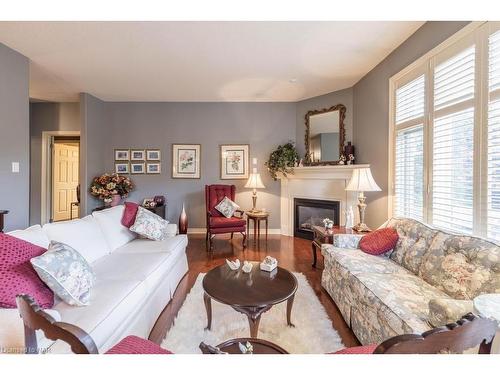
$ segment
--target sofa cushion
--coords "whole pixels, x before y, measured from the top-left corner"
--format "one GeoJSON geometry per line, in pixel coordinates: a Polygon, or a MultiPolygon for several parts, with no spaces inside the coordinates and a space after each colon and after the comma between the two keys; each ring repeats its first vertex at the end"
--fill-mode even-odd
{"type": "Polygon", "coordinates": [[[163,348],[159,345],[151,341],[135,336],[127,336],[105,353],[108,354],[173,354],[173,353],[163,348]]]}
{"type": "Polygon", "coordinates": [[[30,261],[39,276],[50,288],[59,297],[68,304],[76,306],[84,306],[89,304],[91,290],[94,280],[94,274],[88,262],[76,250],[65,244],[52,241],[49,246],[48,251],[41,255],[33,258],[30,261]]]}
{"type": "MultiPolygon", "coordinates": [[[[53,307],[60,313],[62,321],[76,325],[84,330],[92,337],[98,348],[102,347],[116,331],[120,329],[123,325],[127,325],[144,303],[147,296],[147,289],[145,284],[129,276],[124,275],[122,279],[118,280],[107,279],[97,276],[91,298],[90,305],[85,307],[77,308],[62,302],[53,307]]],[[[54,347],[54,352],[59,352],[58,348],[54,347]]]]}
{"type": "Polygon", "coordinates": [[[40,225],[35,225],[30,227],[23,230],[16,230],[7,233],[12,236],[26,241],[46,249],[48,248],[50,241],[46,234],[40,225]]]}
{"type": "Polygon", "coordinates": [[[93,216],[89,215],[83,218],[70,221],[45,224],[43,229],[49,238],[51,240],[67,244],[77,251],[91,264],[98,259],[110,253],[110,250],[99,225],[93,216]]]}
{"type": "Polygon", "coordinates": [[[125,202],[124,205],[125,207],[121,221],[121,224],[126,227],[129,228],[134,224],[137,212],[139,206],[137,203],[129,202],[125,202]]]}
{"type": "Polygon", "coordinates": [[[5,308],[17,308],[15,297],[19,294],[27,294],[33,297],[39,306],[43,308],[51,308],[54,303],[54,294],[39,277],[31,265],[29,260],[35,257],[41,255],[46,252],[46,249],[12,236],[6,234],[0,233],[0,307],[5,308]]]}
{"type": "Polygon", "coordinates": [[[136,253],[140,254],[144,253],[157,252],[169,252],[176,248],[185,248],[187,244],[187,235],[178,235],[167,238],[162,241],[153,241],[146,239],[138,238],[130,242],[116,250],[117,255],[118,254],[136,253]]]}
{"type": "Polygon", "coordinates": [[[480,294],[491,293],[500,293],[500,247],[492,242],[476,237],[438,232],[431,244],[420,271],[420,275],[424,280],[445,292],[451,297],[457,299],[472,299],[480,294]]]}
{"type": "Polygon", "coordinates": [[[393,251],[390,256],[390,259],[401,265],[415,274],[418,274],[425,254],[428,250],[433,239],[437,231],[416,220],[404,218],[394,218],[389,221],[387,227],[396,229],[399,239],[393,251]]]}
{"type": "Polygon", "coordinates": [[[125,209],[125,205],[120,205],[118,206],[100,211],[95,211],[92,215],[96,220],[100,227],[110,250],[113,251],[131,241],[137,236],[125,226],[122,223],[122,219],[125,209]]]}
{"type": "Polygon", "coordinates": [[[375,255],[380,255],[389,251],[394,248],[399,238],[397,233],[394,228],[382,228],[369,233],[362,237],[359,243],[359,248],[364,252],[368,254],[375,255]]]}
{"type": "Polygon", "coordinates": [[[376,344],[371,344],[373,345],[359,346],[345,348],[330,354],[373,354],[378,345],[376,344]]]}
{"type": "Polygon", "coordinates": [[[224,217],[210,217],[210,227],[213,228],[222,228],[237,227],[241,227],[246,225],[246,220],[235,217],[228,218],[224,217]]]}

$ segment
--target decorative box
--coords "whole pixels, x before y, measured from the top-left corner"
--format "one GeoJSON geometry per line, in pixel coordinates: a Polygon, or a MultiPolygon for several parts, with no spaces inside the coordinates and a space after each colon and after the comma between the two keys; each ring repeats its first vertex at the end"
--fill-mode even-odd
{"type": "Polygon", "coordinates": [[[260,269],[264,271],[270,272],[277,268],[278,264],[277,260],[274,258],[269,256],[265,256],[267,257],[260,263],[260,269]]]}

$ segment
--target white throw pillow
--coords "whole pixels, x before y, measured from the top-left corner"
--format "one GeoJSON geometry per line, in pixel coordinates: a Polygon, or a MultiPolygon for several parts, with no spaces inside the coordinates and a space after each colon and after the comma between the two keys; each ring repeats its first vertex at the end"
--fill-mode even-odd
{"type": "Polygon", "coordinates": [[[17,230],[7,233],[7,234],[25,241],[29,242],[33,244],[44,248],[48,248],[50,241],[46,234],[40,225],[35,225],[30,227],[23,230],[17,230]]]}
{"type": "Polygon", "coordinates": [[[55,241],[67,244],[77,251],[90,263],[91,263],[111,252],[100,227],[93,216],[89,215],[83,218],[70,221],[53,223],[44,225],[43,229],[51,241],[55,241]]]}
{"type": "Polygon", "coordinates": [[[126,227],[121,224],[121,221],[125,208],[124,204],[100,211],[96,211],[91,215],[95,218],[101,229],[108,245],[111,251],[113,251],[122,246],[135,239],[136,235],[126,227]]]}
{"type": "Polygon", "coordinates": [[[168,226],[169,222],[163,219],[159,216],[146,209],[139,206],[134,224],[130,228],[130,230],[140,235],[149,239],[157,241],[161,241],[165,239],[169,235],[168,226]]]}
{"type": "Polygon", "coordinates": [[[240,207],[234,202],[226,196],[221,200],[221,202],[214,208],[216,209],[227,218],[231,218],[234,214],[240,207]]]}
{"type": "Polygon", "coordinates": [[[76,250],[65,244],[53,241],[49,245],[48,251],[37,257],[32,258],[30,261],[38,275],[53,292],[65,302],[71,305],[80,306],[85,306],[89,304],[90,298],[90,292],[94,282],[95,276],[88,262],[76,250]]]}

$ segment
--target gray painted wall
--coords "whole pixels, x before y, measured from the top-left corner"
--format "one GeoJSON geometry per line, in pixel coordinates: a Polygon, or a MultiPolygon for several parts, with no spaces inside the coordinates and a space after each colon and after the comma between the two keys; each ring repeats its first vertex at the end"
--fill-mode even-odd
{"type": "Polygon", "coordinates": [[[367,193],[367,224],[372,227],[376,227],[381,224],[387,219],[388,203],[388,165],[389,119],[389,78],[400,71],[469,23],[469,22],[436,21],[426,23],[356,84],[353,88],[354,100],[354,142],[358,163],[369,163],[375,180],[382,190],[380,193],[367,193]]]}
{"type": "Polygon", "coordinates": [[[6,218],[5,227],[6,231],[28,227],[29,221],[29,81],[29,62],[27,58],[0,43],[0,209],[6,209],[11,211],[6,218]],[[20,162],[20,173],[12,173],[12,162],[20,162]]]}
{"type": "Polygon", "coordinates": [[[353,115],[354,111],[353,102],[353,88],[348,88],[342,90],[301,101],[296,103],[296,132],[295,136],[297,149],[301,158],[305,155],[305,144],[304,140],[305,130],[305,116],[308,111],[328,108],[337,104],[342,104],[346,106],[346,117],[344,122],[346,131],[346,142],[353,140],[353,115]]]}
{"type": "Polygon", "coordinates": [[[80,97],[80,179],[82,188],[81,193],[81,216],[92,213],[92,209],[103,204],[96,200],[88,193],[88,189],[94,177],[101,174],[106,171],[106,166],[107,158],[110,158],[109,151],[112,128],[110,118],[109,104],[102,101],[91,95],[83,92],[80,97]]]}
{"type": "MultiPolygon", "coordinates": [[[[143,198],[161,194],[166,195],[168,202],[168,219],[176,223],[183,203],[185,201],[190,228],[203,228],[205,224],[205,208],[204,185],[219,183],[235,184],[237,188],[236,202],[244,209],[251,208],[251,190],[243,188],[246,180],[220,180],[220,169],[219,144],[250,144],[250,169],[253,156],[258,158],[258,168],[266,188],[258,192],[258,206],[271,211],[269,228],[280,228],[280,183],[271,179],[264,165],[271,151],[278,145],[295,139],[295,125],[296,108],[295,103],[101,103],[104,111],[109,111],[109,121],[106,125],[111,129],[109,138],[97,145],[87,139],[92,148],[100,148],[99,158],[105,161],[105,168],[98,169],[99,164],[94,165],[93,173],[87,170],[88,175],[111,171],[114,167],[114,157],[113,152],[115,148],[159,148],[162,152],[162,175],[130,175],[137,187],[128,200],[140,202],[143,198]],[[201,179],[171,179],[171,148],[173,143],[201,143],[201,179]]],[[[88,167],[101,161],[88,159],[88,167]]],[[[87,118],[87,126],[91,122],[87,118]]]]}
{"type": "Polygon", "coordinates": [[[42,156],[42,132],[47,131],[80,131],[80,126],[79,103],[30,103],[30,140],[31,144],[30,167],[31,172],[30,191],[30,225],[36,224],[40,223],[41,215],[41,172],[42,164],[41,160],[42,156]]]}

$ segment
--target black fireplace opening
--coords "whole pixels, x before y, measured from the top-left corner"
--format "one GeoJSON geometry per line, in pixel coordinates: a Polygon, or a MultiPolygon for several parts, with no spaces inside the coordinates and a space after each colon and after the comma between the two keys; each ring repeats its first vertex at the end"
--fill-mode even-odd
{"type": "Polygon", "coordinates": [[[328,218],[334,222],[334,225],[338,226],[340,219],[340,201],[335,201],[311,199],[294,198],[294,236],[313,240],[313,233],[312,226],[323,226],[323,219],[328,218]]]}

